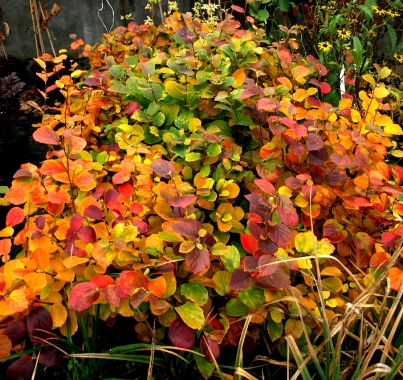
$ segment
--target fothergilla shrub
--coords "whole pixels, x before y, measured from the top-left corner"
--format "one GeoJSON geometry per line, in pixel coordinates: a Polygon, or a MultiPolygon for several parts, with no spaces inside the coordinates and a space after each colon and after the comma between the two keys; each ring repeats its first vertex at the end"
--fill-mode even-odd
{"type": "MultiPolygon", "coordinates": [[[[21,167],[4,199],[14,206],[7,215],[6,228],[1,231],[0,250],[4,263],[0,275],[1,290],[0,311],[3,324],[32,315],[38,308],[48,323],[41,331],[55,330],[65,336],[77,332],[77,311],[110,322],[118,315],[132,318],[141,341],[150,341],[146,331],[155,322],[161,342],[203,353],[193,355],[203,376],[210,377],[225,346],[238,346],[243,328],[248,330],[241,342],[245,350],[252,351],[264,341],[276,352],[285,353],[286,336],[291,336],[301,351],[307,350],[307,336],[323,336],[323,327],[317,320],[336,322],[346,306],[383,273],[403,233],[401,193],[403,170],[396,162],[396,135],[403,134],[401,127],[393,123],[384,100],[390,92],[382,82],[390,73],[390,69],[377,67],[375,76],[365,75],[371,91],[360,91],[358,99],[344,93],[336,108],[322,100],[331,88],[326,81],[327,69],[312,56],[303,57],[288,45],[289,38],[270,45],[255,24],[245,31],[230,15],[215,26],[175,12],[159,27],[131,23],[104,35],[102,43],[92,47],[75,42],[92,63],[90,71],[75,70],[54,83],[65,98],[55,115],[45,115],[33,135],[36,141],[50,146],[46,161],[39,167],[29,163],[21,167]],[[21,253],[11,260],[9,254],[12,244],[21,246],[21,253]],[[13,226],[25,225],[14,237],[13,226]]],[[[403,280],[403,272],[396,266],[389,271],[390,289],[399,290],[403,280]]],[[[62,58],[42,57],[37,62],[49,60],[59,63],[62,58]]],[[[27,369],[27,355],[18,359],[27,369]]]]}

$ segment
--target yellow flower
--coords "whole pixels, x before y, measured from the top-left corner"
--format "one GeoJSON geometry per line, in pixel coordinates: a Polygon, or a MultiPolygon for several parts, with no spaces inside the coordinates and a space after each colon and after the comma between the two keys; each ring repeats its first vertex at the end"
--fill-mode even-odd
{"type": "Polygon", "coordinates": [[[344,30],[337,30],[338,36],[343,39],[349,39],[351,35],[351,32],[343,29],[344,30]]]}
{"type": "Polygon", "coordinates": [[[392,11],[393,10],[388,10],[390,11],[385,11],[385,13],[393,18],[393,17],[397,17],[400,16],[400,13],[392,11]]]}
{"type": "Polygon", "coordinates": [[[296,26],[295,24],[292,28],[292,30],[293,30],[298,33],[302,33],[304,29],[308,28],[304,25],[298,24],[296,26]]]}
{"type": "Polygon", "coordinates": [[[394,56],[394,57],[399,63],[403,63],[403,55],[399,55],[395,53],[394,56]]]}
{"type": "Polygon", "coordinates": [[[320,42],[318,45],[319,49],[325,52],[327,52],[331,50],[332,48],[332,46],[330,42],[326,42],[326,41],[324,42],[320,42]]]}
{"type": "Polygon", "coordinates": [[[374,10],[377,15],[381,15],[381,16],[385,14],[386,12],[386,11],[382,9],[377,6],[373,6],[371,7],[373,11],[374,10]]]}

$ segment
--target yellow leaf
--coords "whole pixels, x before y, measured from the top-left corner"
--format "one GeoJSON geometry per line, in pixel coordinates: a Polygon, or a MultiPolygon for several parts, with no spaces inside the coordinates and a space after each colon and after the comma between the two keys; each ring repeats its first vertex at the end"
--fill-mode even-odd
{"type": "Polygon", "coordinates": [[[387,67],[383,67],[381,70],[380,75],[380,79],[383,79],[387,77],[391,74],[392,71],[388,68],[387,67]]]}
{"type": "Polygon", "coordinates": [[[279,194],[287,196],[289,198],[291,198],[292,194],[292,190],[289,187],[285,186],[281,186],[278,190],[278,192],[279,194]]]}
{"type": "Polygon", "coordinates": [[[237,69],[232,75],[232,76],[236,81],[236,83],[231,86],[235,88],[236,88],[242,85],[243,84],[243,80],[247,77],[245,73],[243,66],[242,68],[237,69]]]}
{"type": "Polygon", "coordinates": [[[358,123],[361,119],[361,117],[360,112],[354,109],[352,109],[351,112],[351,116],[352,120],[354,123],[358,123]]]}
{"type": "Polygon", "coordinates": [[[46,287],[47,283],[46,275],[43,273],[36,273],[34,272],[24,276],[24,280],[27,284],[29,288],[28,292],[32,293],[39,294],[42,289],[42,288],[46,287]]]}
{"type": "Polygon", "coordinates": [[[312,268],[312,264],[310,259],[301,259],[296,261],[300,269],[308,269],[312,268]]]}
{"type": "Polygon", "coordinates": [[[326,268],[325,268],[321,271],[321,275],[324,276],[341,276],[342,273],[339,268],[331,266],[326,268]]]}
{"type": "Polygon", "coordinates": [[[76,70],[72,73],[69,75],[73,78],[77,78],[79,77],[87,71],[80,70],[78,69],[76,70]]]}
{"type": "Polygon", "coordinates": [[[403,156],[403,151],[399,150],[395,150],[390,153],[390,154],[394,156],[395,157],[402,158],[403,156]]]}
{"type": "Polygon", "coordinates": [[[56,303],[51,306],[50,307],[50,311],[49,309],[52,319],[54,328],[58,328],[63,326],[67,319],[67,311],[65,307],[60,303],[56,303]]]}
{"type": "Polygon", "coordinates": [[[295,238],[295,247],[297,250],[299,252],[308,254],[312,252],[314,248],[314,244],[315,244],[317,240],[316,236],[313,235],[312,231],[308,231],[303,233],[298,233],[295,238]]]}
{"type": "Polygon", "coordinates": [[[38,58],[33,58],[40,66],[42,69],[46,69],[46,64],[42,59],[38,58]]]}
{"type": "Polygon", "coordinates": [[[67,337],[68,336],[67,329],[67,322],[69,325],[69,336],[73,336],[78,329],[77,316],[75,311],[69,308],[68,313],[68,319],[60,328],[60,332],[63,336],[67,337]]]}
{"type": "Polygon", "coordinates": [[[344,98],[340,100],[338,108],[341,109],[343,109],[350,108],[352,104],[352,100],[347,98],[344,98]]]}
{"type": "Polygon", "coordinates": [[[338,304],[336,300],[335,299],[331,299],[329,300],[324,301],[326,302],[326,304],[330,307],[337,307],[338,304]]]}
{"type": "Polygon", "coordinates": [[[293,95],[293,99],[298,102],[301,102],[305,100],[309,95],[307,91],[308,90],[302,89],[298,89],[293,95]]]}
{"type": "Polygon", "coordinates": [[[71,268],[83,263],[88,262],[88,258],[75,256],[71,256],[63,260],[63,263],[66,268],[71,268]]]}
{"type": "Polygon", "coordinates": [[[318,89],[314,87],[312,87],[308,89],[307,92],[309,96],[311,96],[317,93],[318,91],[318,89]]]}
{"type": "Polygon", "coordinates": [[[374,91],[374,96],[377,98],[384,98],[389,95],[390,92],[385,88],[383,87],[377,87],[374,91]]]}
{"type": "Polygon", "coordinates": [[[287,89],[292,90],[292,84],[290,80],[286,77],[280,77],[276,79],[278,80],[277,81],[284,85],[287,89]]]}
{"type": "Polygon", "coordinates": [[[73,271],[71,269],[67,268],[66,269],[62,269],[55,277],[55,279],[62,280],[60,281],[70,282],[74,281],[75,277],[75,275],[73,271]]]}
{"type": "Polygon", "coordinates": [[[14,231],[13,227],[6,227],[0,231],[0,237],[9,237],[13,235],[14,231]]]}
{"type": "Polygon", "coordinates": [[[371,87],[374,88],[376,87],[376,83],[372,75],[370,74],[366,74],[362,76],[363,79],[369,83],[370,83],[371,87]]]}
{"type": "Polygon", "coordinates": [[[403,131],[401,127],[397,124],[394,124],[384,127],[384,132],[388,134],[395,135],[403,135],[403,131]]]}

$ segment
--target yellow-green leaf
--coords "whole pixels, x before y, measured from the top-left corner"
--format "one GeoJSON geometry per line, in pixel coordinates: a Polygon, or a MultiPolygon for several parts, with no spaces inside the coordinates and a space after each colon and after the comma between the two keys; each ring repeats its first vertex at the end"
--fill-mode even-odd
{"type": "Polygon", "coordinates": [[[190,302],[185,303],[185,304],[174,308],[178,313],[184,322],[190,327],[197,330],[201,329],[204,323],[204,317],[203,310],[198,306],[190,302]]]}
{"type": "Polygon", "coordinates": [[[298,233],[295,238],[295,248],[296,248],[298,252],[308,254],[312,252],[314,248],[314,244],[315,244],[317,240],[316,236],[313,235],[312,231],[302,233],[298,233]]]}

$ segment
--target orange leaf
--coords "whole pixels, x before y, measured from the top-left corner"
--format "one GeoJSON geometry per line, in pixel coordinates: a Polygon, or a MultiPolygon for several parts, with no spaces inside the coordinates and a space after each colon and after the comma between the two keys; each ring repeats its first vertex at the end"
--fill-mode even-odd
{"type": "Polygon", "coordinates": [[[73,42],[72,42],[70,46],[71,50],[77,50],[80,46],[84,45],[84,41],[81,39],[79,39],[77,40],[73,42]]]}
{"type": "Polygon", "coordinates": [[[8,255],[11,249],[11,244],[12,246],[11,239],[3,239],[1,240],[0,241],[0,256],[8,255]]]}
{"type": "Polygon", "coordinates": [[[11,353],[12,346],[12,342],[8,336],[6,335],[0,335],[0,358],[6,357],[10,355],[11,353]]]}
{"type": "Polygon", "coordinates": [[[277,78],[278,81],[279,82],[284,85],[287,89],[292,90],[293,87],[291,81],[286,77],[281,77],[277,78]]]}
{"type": "Polygon", "coordinates": [[[403,273],[399,268],[395,267],[392,267],[389,272],[388,277],[390,280],[390,287],[392,290],[399,291],[403,284],[403,273]]]}
{"type": "Polygon", "coordinates": [[[37,266],[37,268],[42,269],[49,267],[49,253],[44,250],[43,248],[39,247],[33,251],[31,256],[32,258],[35,262],[37,266]]]}
{"type": "Polygon", "coordinates": [[[236,80],[236,84],[233,85],[234,88],[236,88],[242,85],[243,84],[243,80],[247,77],[245,73],[243,66],[242,68],[237,69],[232,75],[232,77],[236,80]]]}
{"type": "Polygon", "coordinates": [[[384,264],[388,262],[390,260],[391,256],[389,253],[383,252],[376,252],[371,258],[370,263],[370,267],[375,268],[379,267],[384,264]]]}
{"type": "Polygon", "coordinates": [[[24,220],[24,212],[21,208],[17,207],[12,207],[14,208],[11,208],[6,217],[6,227],[14,226],[20,223],[24,220]]]}
{"type": "Polygon", "coordinates": [[[161,297],[166,291],[167,285],[166,287],[166,282],[165,278],[161,276],[156,279],[149,282],[148,287],[151,292],[157,297],[161,297]]]}

